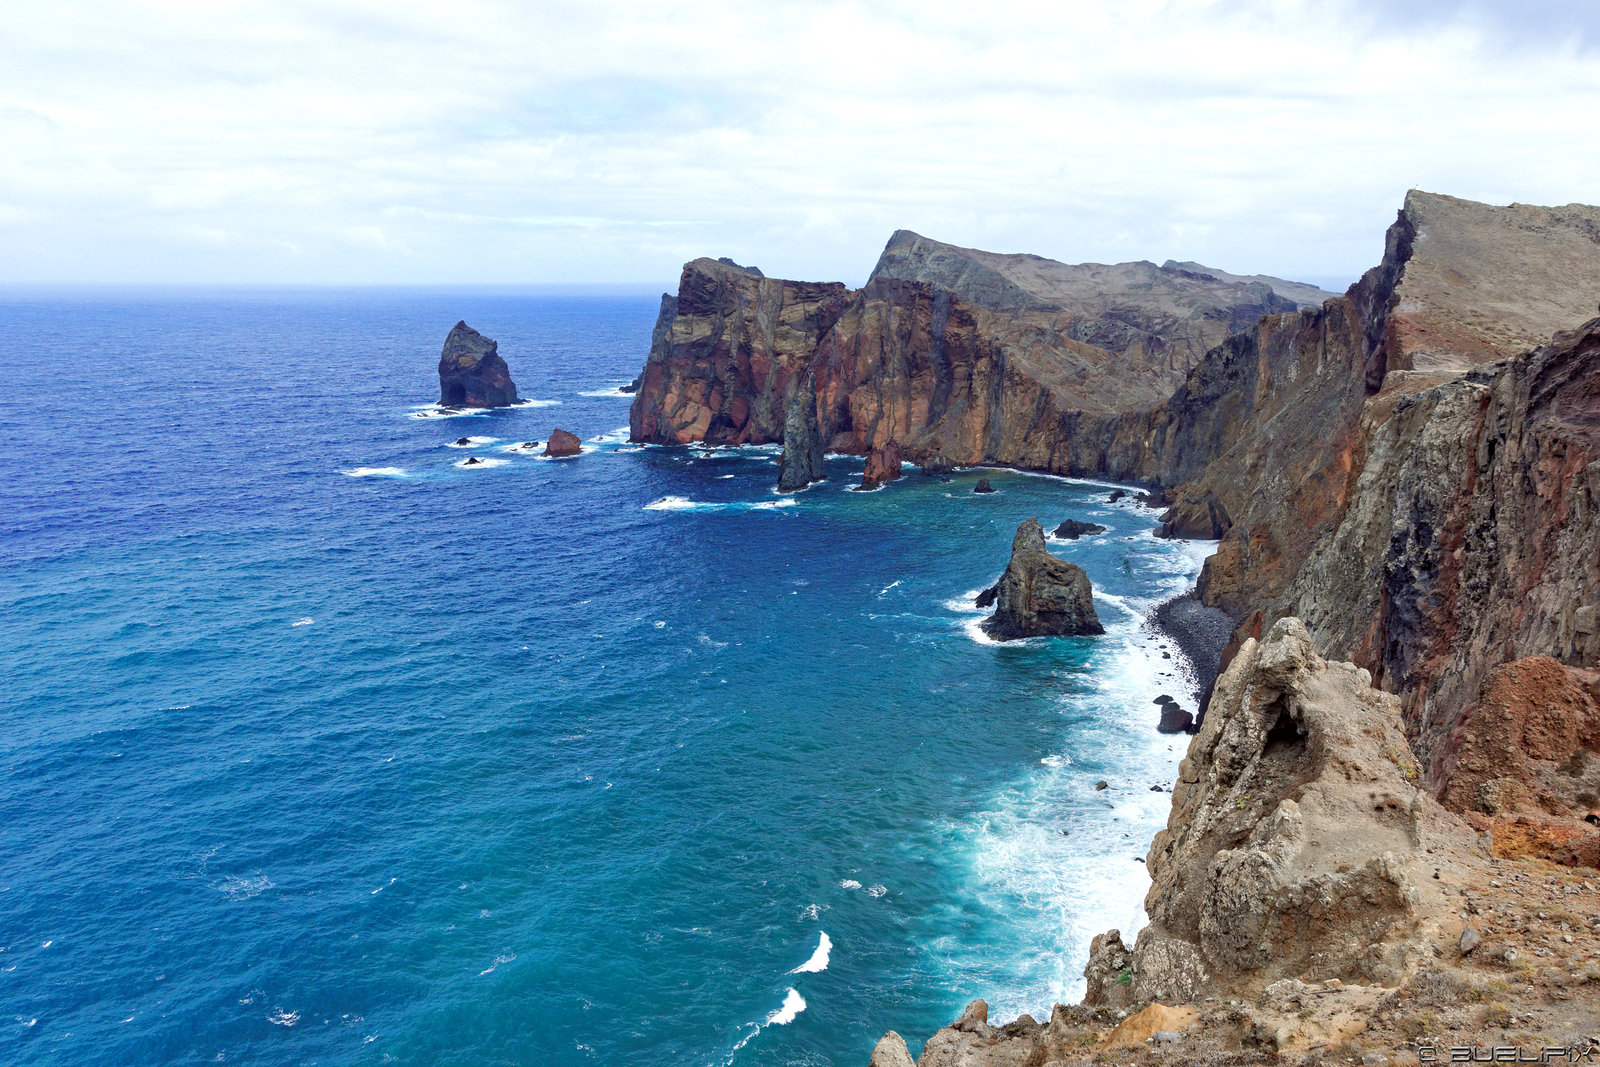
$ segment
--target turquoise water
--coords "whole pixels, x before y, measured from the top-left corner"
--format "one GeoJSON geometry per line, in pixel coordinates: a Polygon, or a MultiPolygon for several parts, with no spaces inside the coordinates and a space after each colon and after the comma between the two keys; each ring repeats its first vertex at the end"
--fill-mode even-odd
{"type": "Polygon", "coordinates": [[[641,366],[657,301],[652,292],[335,291],[11,294],[0,300],[8,388],[0,399],[0,776],[0,1061],[45,1064],[862,1064],[885,1028],[923,1038],[979,995],[1006,1017],[1076,995],[1089,936],[1137,922],[1146,880],[1141,862],[1185,739],[1155,735],[1153,696],[1182,685],[1138,615],[1198,573],[1196,548],[1153,539],[1154,513],[1090,485],[987,470],[999,493],[974,497],[970,472],[943,484],[914,475],[875,493],[851,493],[861,462],[830,458],[828,483],[779,499],[774,450],[637,449],[624,443],[628,401],[613,392],[641,366]],[[1090,571],[1107,636],[989,645],[976,633],[969,595],[998,575],[1020,519],[1106,523],[1109,534],[1052,548],[1090,571]],[[462,417],[430,418],[439,344],[458,317],[497,339],[528,406],[462,417]],[[586,439],[585,455],[559,462],[504,450],[561,426],[586,439]]]}

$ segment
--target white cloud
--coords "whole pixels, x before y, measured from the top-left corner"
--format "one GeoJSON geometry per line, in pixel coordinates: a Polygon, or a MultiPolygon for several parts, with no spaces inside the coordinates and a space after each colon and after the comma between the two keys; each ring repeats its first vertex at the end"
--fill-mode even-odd
{"type": "Polygon", "coordinates": [[[1233,270],[1350,277],[1377,259],[1383,230],[1410,185],[1500,202],[1600,201],[1600,146],[1587,134],[1600,107],[1600,69],[1587,49],[1594,27],[1579,19],[1511,32],[1488,4],[1421,6],[1403,18],[1371,0],[1344,3],[1142,0],[1050,4],[915,2],[756,5],[706,0],[687,9],[654,4],[325,2],[63,2],[0,14],[9,60],[0,70],[0,193],[8,250],[0,281],[671,282],[685,258],[725,254],[773,273],[859,282],[891,230],[903,226],[958,243],[1080,260],[1191,258],[1233,270]]]}

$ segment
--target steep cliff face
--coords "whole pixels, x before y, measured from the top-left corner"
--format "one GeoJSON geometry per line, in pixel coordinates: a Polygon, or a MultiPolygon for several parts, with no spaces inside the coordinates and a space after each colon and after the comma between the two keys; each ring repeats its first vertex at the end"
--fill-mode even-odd
{"type": "MultiPolygon", "coordinates": [[[[677,297],[666,297],[630,419],[633,440],[660,443],[768,443],[782,440],[783,422],[803,371],[815,375],[819,427],[833,449],[864,455],[893,441],[915,462],[941,456],[962,464],[991,462],[1069,473],[1099,472],[1114,453],[1129,467],[1143,454],[1144,412],[1170,394],[1208,347],[1264,311],[1296,306],[1264,281],[1147,264],[1072,267],[1030,256],[997,256],[929,241],[903,231],[892,239],[870,281],[860,290],[766,279],[725,263],[703,258],[686,265],[677,297]]],[[[1297,294],[1308,291],[1291,283],[1276,283],[1297,294]]]]}
{"type": "Polygon", "coordinates": [[[1153,421],[1152,478],[1178,487],[1172,515],[1200,524],[1221,510],[1229,524],[1201,579],[1201,599],[1246,620],[1243,633],[1256,633],[1287,614],[1303,617],[1320,652],[1353,659],[1403,699],[1409,735],[1436,790],[1444,791],[1461,727],[1491,669],[1511,659],[1543,654],[1575,668],[1596,665],[1600,640],[1590,619],[1600,588],[1600,320],[1582,322],[1600,289],[1600,243],[1584,237],[1593,209],[1493,208],[1413,192],[1390,234],[1385,260],[1346,295],[1316,311],[1271,317],[1215,350],[1153,421]],[[1485,251],[1506,231],[1518,271],[1504,271],[1506,254],[1485,251]],[[1478,307],[1508,308],[1508,326],[1497,325],[1478,314],[1478,307]],[[1549,343],[1518,355],[1514,346],[1541,330],[1549,343]],[[1519,297],[1528,277],[1563,288],[1519,297]],[[1463,279],[1457,291],[1438,285],[1439,278],[1463,279]],[[1188,465],[1196,455],[1210,457],[1199,471],[1188,465]]]}
{"type": "Polygon", "coordinates": [[[668,444],[702,441],[715,444],[771,443],[781,441],[783,423],[792,395],[820,336],[832,325],[849,301],[849,291],[842,284],[793,282],[766,278],[758,272],[719,260],[699,259],[684,266],[677,297],[664,296],[649,355],[629,415],[632,440],[668,444]]]}

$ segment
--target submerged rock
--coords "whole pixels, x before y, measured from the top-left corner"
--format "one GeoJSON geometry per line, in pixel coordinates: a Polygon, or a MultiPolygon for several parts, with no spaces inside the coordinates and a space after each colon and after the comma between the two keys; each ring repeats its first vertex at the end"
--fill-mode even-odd
{"type": "Polygon", "coordinates": [[[1023,521],[1014,537],[1011,558],[1003,575],[993,588],[995,614],[981,625],[986,633],[998,640],[1007,640],[1037,636],[1103,634],[1104,629],[1094,611],[1091,585],[1085,572],[1076,565],[1055,557],[1046,552],[1043,528],[1036,518],[1023,521]]]}
{"type": "Polygon", "coordinates": [[[506,363],[498,354],[497,342],[480,334],[459,320],[447,336],[438,366],[440,385],[440,405],[447,407],[492,407],[507,406],[517,402],[518,396],[506,363]]]}
{"type": "Polygon", "coordinates": [[[989,479],[985,477],[978,480],[974,487],[973,492],[976,494],[990,494],[997,491],[991,486],[989,479]]]}
{"type": "Polygon", "coordinates": [[[1061,539],[1075,540],[1084,535],[1093,535],[1105,532],[1107,528],[1101,525],[1081,521],[1073,519],[1068,519],[1060,524],[1054,531],[1054,536],[1061,539]]]}
{"type": "Polygon", "coordinates": [[[860,489],[865,490],[871,489],[889,481],[896,480],[901,476],[902,464],[899,445],[892,439],[885,446],[871,450],[868,455],[860,489]]]}
{"type": "Polygon", "coordinates": [[[825,478],[824,461],[824,444],[817,416],[817,401],[814,376],[808,374],[789,403],[785,419],[782,454],[777,488],[781,492],[797,491],[825,478]]]}
{"type": "Polygon", "coordinates": [[[575,456],[581,453],[581,441],[576,435],[562,429],[554,429],[546,445],[544,456],[559,457],[575,456]]]}

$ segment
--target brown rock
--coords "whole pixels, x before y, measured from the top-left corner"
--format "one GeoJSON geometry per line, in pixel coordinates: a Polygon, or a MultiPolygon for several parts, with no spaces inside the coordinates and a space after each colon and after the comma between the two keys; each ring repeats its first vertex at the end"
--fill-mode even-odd
{"type": "Polygon", "coordinates": [[[1371,688],[1368,673],[1350,664],[1328,663],[1315,654],[1304,626],[1293,618],[1280,620],[1262,641],[1248,640],[1218,682],[1205,722],[1182,764],[1167,829],[1157,835],[1147,858],[1153,885],[1145,901],[1150,920],[1130,955],[1118,938],[1098,941],[1087,970],[1090,1004],[1162,999],[1185,1002],[1207,993],[1259,991],[1272,982],[1317,972],[1324,976],[1394,985],[1433,955],[1428,915],[1443,915],[1449,907],[1432,852],[1449,850],[1458,865],[1470,865],[1474,833],[1415,787],[1419,776],[1400,728],[1398,699],[1371,688]],[[1106,957],[1131,955],[1124,990],[1117,981],[1124,971],[1106,957]]]}
{"type": "Polygon", "coordinates": [[[868,455],[862,481],[858,489],[869,490],[887,482],[896,480],[901,476],[902,463],[899,445],[891,439],[885,446],[871,450],[868,455]]]}
{"type": "Polygon", "coordinates": [[[552,457],[562,457],[575,456],[581,454],[581,441],[577,436],[567,431],[559,429],[553,429],[543,454],[552,457]]]}
{"type": "Polygon", "coordinates": [[[1045,548],[1043,528],[1035,518],[1023,521],[1014,537],[1010,561],[994,592],[995,614],[981,625],[986,633],[999,640],[1055,635],[1089,635],[1105,633],[1093,609],[1091,584],[1082,568],[1050,555],[1045,548]]]}
{"type": "Polygon", "coordinates": [[[1153,1003],[1124,1020],[1111,1031],[1102,1047],[1102,1051],[1140,1047],[1160,1032],[1178,1033],[1193,1023],[1198,1017],[1198,1012],[1192,1007],[1185,1006],[1176,1008],[1158,1003],[1153,1003]]]}

